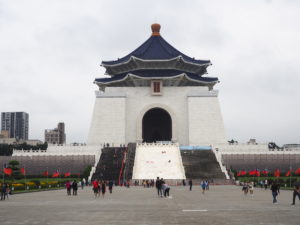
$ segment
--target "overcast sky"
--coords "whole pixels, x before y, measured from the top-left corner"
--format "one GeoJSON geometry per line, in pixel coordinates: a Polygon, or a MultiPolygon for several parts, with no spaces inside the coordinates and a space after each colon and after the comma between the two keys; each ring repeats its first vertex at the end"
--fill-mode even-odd
{"type": "Polygon", "coordinates": [[[160,0],[144,1],[140,0],[130,1],[97,0],[93,1],[57,0],[32,0],[20,1],[0,0],[0,111],[24,111],[29,113],[29,139],[43,139],[44,129],[54,128],[60,120],[66,123],[67,142],[86,142],[95,99],[94,91],[98,88],[92,82],[97,77],[103,76],[105,70],[99,66],[102,60],[111,60],[119,58],[127,54],[143,43],[151,34],[150,25],[155,22],[161,23],[161,35],[172,45],[187,55],[200,59],[210,59],[213,64],[208,70],[209,75],[219,77],[220,83],[214,87],[220,90],[219,99],[228,139],[234,138],[240,142],[245,142],[254,137],[260,142],[274,141],[280,144],[289,143],[300,143],[300,0],[280,0],[192,1],[160,0]]]}

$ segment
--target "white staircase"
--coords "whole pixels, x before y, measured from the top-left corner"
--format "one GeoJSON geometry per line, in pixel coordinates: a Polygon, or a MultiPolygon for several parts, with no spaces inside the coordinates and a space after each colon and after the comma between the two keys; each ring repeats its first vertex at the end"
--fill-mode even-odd
{"type": "Polygon", "coordinates": [[[92,177],[95,172],[96,172],[96,168],[101,156],[102,151],[101,150],[100,148],[95,154],[95,164],[92,166],[89,177],[88,176],[88,181],[91,182],[92,177]]]}
{"type": "Polygon", "coordinates": [[[167,179],[186,179],[183,165],[179,147],[178,143],[142,143],[136,145],[136,152],[134,165],[133,170],[133,175],[132,179],[136,179],[140,180],[145,179],[156,179],[156,177],[167,179]]]}
{"type": "Polygon", "coordinates": [[[225,175],[226,179],[230,179],[230,177],[226,168],[223,164],[222,162],[222,158],[221,160],[222,156],[220,152],[219,152],[217,148],[212,148],[213,151],[220,166],[221,170],[225,175]]]}

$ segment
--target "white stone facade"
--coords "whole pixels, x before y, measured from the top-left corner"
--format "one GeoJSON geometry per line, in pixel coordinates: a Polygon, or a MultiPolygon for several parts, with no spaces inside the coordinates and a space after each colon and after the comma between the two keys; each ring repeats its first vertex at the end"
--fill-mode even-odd
{"type": "Polygon", "coordinates": [[[172,141],[177,142],[181,145],[194,145],[209,144],[226,143],[226,139],[224,126],[218,100],[218,92],[214,90],[209,91],[207,87],[199,87],[184,86],[180,87],[163,87],[161,95],[152,95],[152,91],[150,87],[107,87],[104,92],[97,91],[94,109],[87,143],[94,145],[108,143],[112,146],[118,146],[121,144],[126,144],[132,142],[142,142],[142,123],[143,117],[147,111],[153,108],[161,108],[168,112],[171,117],[172,123],[172,141]]]}

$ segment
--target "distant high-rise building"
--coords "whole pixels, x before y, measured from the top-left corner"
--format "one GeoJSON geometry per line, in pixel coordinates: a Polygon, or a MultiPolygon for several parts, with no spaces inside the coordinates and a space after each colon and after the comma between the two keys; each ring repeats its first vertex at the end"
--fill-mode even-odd
{"type": "Polygon", "coordinates": [[[65,129],[65,124],[61,122],[59,122],[57,128],[51,129],[46,129],[45,132],[45,142],[49,143],[50,144],[65,144],[66,140],[65,129]]]}
{"type": "Polygon", "coordinates": [[[8,134],[9,138],[13,138],[25,140],[28,140],[29,124],[29,117],[28,113],[24,112],[2,112],[1,115],[1,131],[8,131],[8,134]]]}

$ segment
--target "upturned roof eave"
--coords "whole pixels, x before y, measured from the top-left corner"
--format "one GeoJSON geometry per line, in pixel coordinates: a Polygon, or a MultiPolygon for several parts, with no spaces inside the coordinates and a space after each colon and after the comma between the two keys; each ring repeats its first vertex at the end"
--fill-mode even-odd
{"type": "MultiPolygon", "coordinates": [[[[218,78],[215,79],[217,80],[211,81],[206,81],[194,79],[187,74],[186,73],[182,73],[174,76],[170,76],[152,77],[147,77],[136,75],[131,73],[127,73],[123,78],[116,80],[105,82],[103,82],[97,81],[97,79],[93,82],[99,86],[103,85],[107,85],[115,83],[123,82],[124,81],[130,77],[142,79],[148,80],[152,80],[157,79],[155,80],[164,79],[172,79],[177,78],[184,77],[189,80],[193,82],[194,82],[207,85],[214,85],[219,82],[218,78]]],[[[107,79],[109,79],[108,77],[107,79]]]]}
{"type": "MultiPolygon", "coordinates": [[[[107,75],[111,75],[113,76],[119,73],[125,72],[129,72],[134,70],[143,69],[159,69],[157,68],[164,69],[169,69],[171,68],[167,66],[167,64],[173,64],[174,69],[178,68],[174,65],[178,63],[175,62],[181,62],[185,65],[191,66],[195,68],[206,68],[211,65],[212,65],[210,61],[206,61],[208,62],[206,63],[199,64],[187,61],[181,56],[173,57],[175,58],[165,59],[146,60],[133,56],[131,56],[127,61],[122,63],[111,66],[107,66],[103,64],[100,64],[106,68],[106,70],[105,74],[107,75]],[[157,62],[157,64],[166,63],[166,65],[161,65],[160,66],[156,65],[157,66],[153,67],[153,63],[154,63],[157,62]],[[140,62],[144,64],[144,65],[145,66],[141,67],[136,63],[140,62]],[[147,67],[147,63],[148,63],[152,66],[147,67]]],[[[199,69],[192,69],[188,71],[186,72],[194,72],[199,69]]]]}
{"type": "Polygon", "coordinates": [[[139,58],[135,56],[130,56],[130,57],[127,61],[119,63],[113,64],[114,65],[106,64],[105,65],[105,61],[102,61],[100,65],[106,68],[107,67],[115,67],[128,64],[129,63],[132,61],[137,60],[139,60],[143,62],[169,62],[175,60],[180,59],[184,62],[188,64],[200,66],[203,66],[208,65],[206,66],[212,65],[210,60],[200,60],[204,62],[205,63],[198,63],[190,62],[184,59],[185,58],[181,55],[180,55],[173,58],[167,59],[145,59],[139,58]]]}

